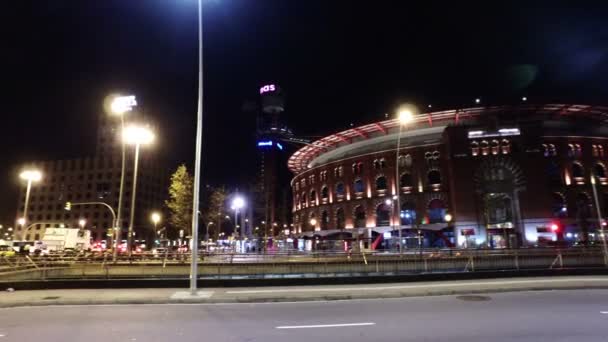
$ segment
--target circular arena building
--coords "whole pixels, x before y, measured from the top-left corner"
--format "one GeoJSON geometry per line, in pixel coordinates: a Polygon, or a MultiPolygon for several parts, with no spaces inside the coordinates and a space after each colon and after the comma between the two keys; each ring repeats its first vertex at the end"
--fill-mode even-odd
{"type": "Polygon", "coordinates": [[[606,170],[608,141],[608,107],[560,104],[528,105],[515,106],[494,106],[441,111],[415,115],[409,123],[402,124],[396,119],[377,122],[335,133],[306,145],[291,156],[287,164],[295,176],[292,180],[294,233],[306,242],[306,248],[319,249],[349,248],[351,244],[366,249],[395,249],[401,243],[402,248],[465,247],[488,247],[495,248],[565,244],[594,244],[602,235],[603,217],[608,209],[608,182],[606,170]]]}

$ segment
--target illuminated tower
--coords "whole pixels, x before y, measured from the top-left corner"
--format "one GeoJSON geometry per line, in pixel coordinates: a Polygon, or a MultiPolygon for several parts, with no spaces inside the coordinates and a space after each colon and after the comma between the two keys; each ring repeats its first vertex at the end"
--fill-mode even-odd
{"type": "Polygon", "coordinates": [[[261,110],[258,114],[256,136],[258,149],[260,153],[260,165],[258,193],[261,198],[259,212],[262,218],[265,236],[272,237],[276,235],[283,224],[287,224],[288,206],[284,199],[289,197],[281,193],[288,190],[289,173],[280,169],[286,165],[285,143],[293,134],[281,120],[281,115],[284,111],[284,98],[280,87],[274,83],[262,86],[259,90],[261,98],[261,110]],[[276,186],[285,183],[284,186],[276,186]]]}

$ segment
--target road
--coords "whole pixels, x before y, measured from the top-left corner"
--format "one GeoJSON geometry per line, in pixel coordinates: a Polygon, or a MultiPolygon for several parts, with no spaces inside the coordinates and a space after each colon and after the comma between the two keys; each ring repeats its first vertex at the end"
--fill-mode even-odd
{"type": "Polygon", "coordinates": [[[194,305],[60,306],[0,309],[0,341],[84,341],[89,342],[106,341],[218,341],[310,342],[331,341],[433,341],[468,342],[472,341],[513,342],[573,342],[608,341],[608,290],[564,290],[560,291],[503,293],[480,296],[451,296],[372,300],[295,303],[194,305]]]}

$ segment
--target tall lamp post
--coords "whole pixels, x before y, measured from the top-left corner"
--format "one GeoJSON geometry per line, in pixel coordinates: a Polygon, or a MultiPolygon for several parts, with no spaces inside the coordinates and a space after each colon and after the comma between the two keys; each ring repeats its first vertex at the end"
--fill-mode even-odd
{"type": "Polygon", "coordinates": [[[235,232],[238,227],[239,233],[239,238],[237,243],[240,243],[241,245],[240,247],[242,252],[242,232],[243,234],[242,224],[239,228],[238,219],[238,215],[240,211],[245,205],[245,200],[240,196],[238,195],[233,199],[231,207],[235,212],[234,216],[235,232]]]}
{"type": "Polygon", "coordinates": [[[131,257],[132,251],[133,223],[134,224],[137,179],[139,152],[141,145],[150,145],[154,140],[154,134],[148,128],[140,126],[129,126],[124,129],[123,134],[123,139],[126,144],[133,145],[135,146],[134,166],[133,173],[133,180],[130,215],[127,244],[129,258],[131,257]]]}
{"type": "Polygon", "coordinates": [[[160,213],[156,212],[153,212],[151,215],[151,221],[153,222],[154,228],[154,236],[155,244],[158,237],[157,234],[157,226],[161,219],[161,217],[160,213]]]}
{"type": "Polygon", "coordinates": [[[26,192],[26,196],[25,200],[24,207],[23,217],[18,220],[19,225],[24,226],[27,220],[27,214],[32,183],[40,181],[42,177],[42,173],[38,170],[31,169],[29,170],[25,170],[20,173],[20,178],[26,180],[27,182],[26,192]]]}
{"type": "MultiPolygon", "coordinates": [[[[121,174],[118,203],[117,214],[114,224],[114,230],[115,234],[114,238],[113,255],[113,260],[116,260],[118,248],[120,241],[122,230],[122,223],[121,225],[122,218],[123,198],[123,194],[126,164],[126,145],[124,139],[120,139],[121,143],[121,174]]],[[[124,114],[133,109],[131,108],[137,105],[135,96],[132,95],[128,96],[117,96],[112,100],[110,114],[120,117],[120,133],[124,132],[124,124],[125,126],[124,114]]]]}
{"type": "Polygon", "coordinates": [[[399,129],[397,139],[397,144],[395,160],[395,174],[396,196],[397,196],[396,200],[397,204],[396,205],[398,213],[398,222],[399,230],[398,234],[399,240],[398,247],[399,245],[399,254],[402,255],[402,240],[401,217],[401,203],[400,205],[401,189],[399,167],[399,157],[401,138],[402,130],[403,126],[413,121],[414,114],[413,113],[413,107],[409,106],[402,106],[398,111],[398,117],[399,129]]]}

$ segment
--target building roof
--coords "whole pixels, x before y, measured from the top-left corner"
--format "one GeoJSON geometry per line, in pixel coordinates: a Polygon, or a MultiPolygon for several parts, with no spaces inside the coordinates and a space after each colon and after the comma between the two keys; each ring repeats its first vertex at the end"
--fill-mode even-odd
{"type": "MultiPolygon", "coordinates": [[[[523,104],[512,106],[493,106],[456,109],[424,113],[415,115],[411,125],[415,126],[414,130],[436,126],[444,126],[464,120],[469,120],[484,115],[505,112],[511,112],[547,115],[581,115],[608,123],[608,107],[600,106],[569,104],[523,104]]],[[[308,169],[315,158],[334,149],[380,136],[396,132],[399,126],[398,119],[390,119],[352,128],[329,135],[304,146],[294,153],[288,160],[288,166],[291,171],[298,174],[308,169]]]]}

